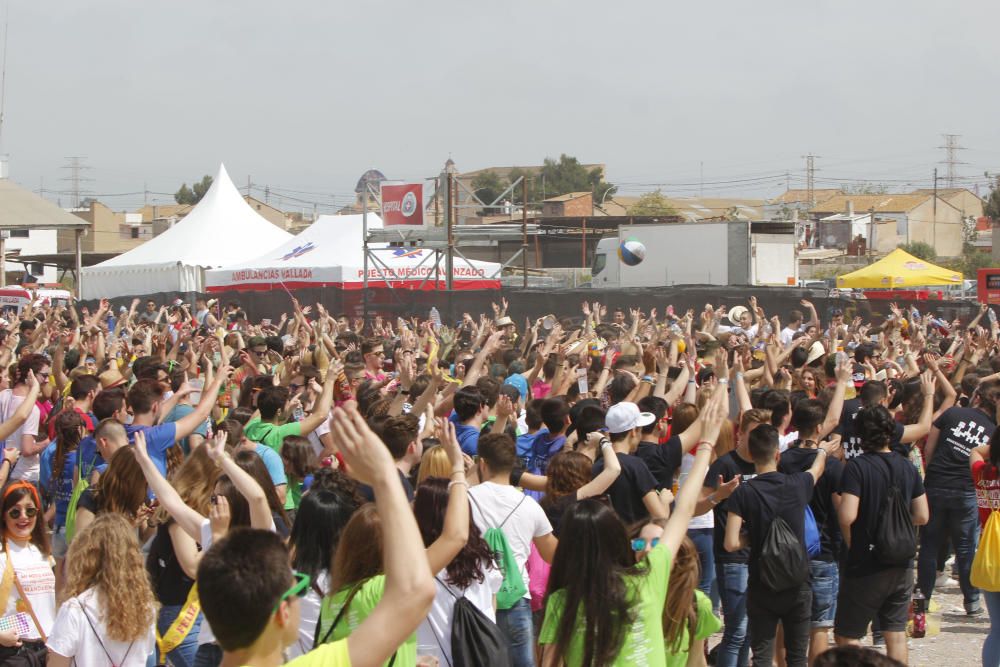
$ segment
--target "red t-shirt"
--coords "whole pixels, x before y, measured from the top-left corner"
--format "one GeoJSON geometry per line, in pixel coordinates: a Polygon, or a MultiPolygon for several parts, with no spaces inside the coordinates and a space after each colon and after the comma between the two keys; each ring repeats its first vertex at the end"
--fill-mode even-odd
{"type": "Polygon", "coordinates": [[[980,517],[981,526],[985,525],[993,509],[1000,509],[1000,471],[987,461],[978,461],[972,464],[972,475],[975,482],[975,488],[980,517]]]}

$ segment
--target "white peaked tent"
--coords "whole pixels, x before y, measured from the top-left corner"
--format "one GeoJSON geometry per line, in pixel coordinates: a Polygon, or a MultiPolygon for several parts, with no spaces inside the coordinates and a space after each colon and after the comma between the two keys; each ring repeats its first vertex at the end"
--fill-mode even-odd
{"type": "MultiPolygon", "coordinates": [[[[291,289],[313,287],[332,287],[351,290],[363,288],[364,275],[363,225],[361,215],[323,215],[299,234],[255,259],[205,272],[206,291],[291,289]]],[[[369,287],[386,287],[389,282],[393,288],[416,289],[444,288],[446,278],[445,253],[440,253],[437,270],[433,250],[417,248],[391,248],[383,244],[368,244],[375,259],[369,259],[368,276],[369,287]]],[[[500,287],[500,264],[466,259],[456,255],[454,259],[454,288],[459,289],[496,289],[500,287]]],[[[368,228],[382,228],[382,222],[375,214],[368,214],[368,228]]]]}
{"type": "Polygon", "coordinates": [[[200,292],[204,290],[203,274],[206,268],[224,266],[247,260],[259,254],[262,248],[274,247],[293,237],[268,221],[249,206],[230,179],[224,165],[220,166],[212,185],[200,202],[184,218],[160,235],[121,255],[83,270],[84,299],[88,299],[163,292],[200,292]]]}

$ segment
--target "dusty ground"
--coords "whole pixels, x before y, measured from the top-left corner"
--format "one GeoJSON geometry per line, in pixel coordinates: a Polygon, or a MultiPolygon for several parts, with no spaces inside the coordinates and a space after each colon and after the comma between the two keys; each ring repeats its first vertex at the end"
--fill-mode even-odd
{"type": "MultiPolygon", "coordinates": [[[[981,664],[981,648],[989,628],[990,622],[985,610],[981,616],[969,618],[965,615],[960,588],[956,585],[936,588],[934,599],[940,606],[940,622],[941,632],[935,636],[918,639],[909,639],[909,664],[914,667],[973,667],[981,664]]],[[[721,637],[721,632],[710,640],[710,646],[714,646],[721,637]]],[[[863,642],[870,646],[870,637],[863,642]]]]}
{"type": "Polygon", "coordinates": [[[934,598],[941,606],[941,633],[936,636],[909,640],[910,654],[910,664],[916,667],[950,665],[955,667],[981,665],[981,648],[989,628],[990,622],[987,614],[972,618],[965,616],[961,591],[957,585],[937,589],[934,598]]]}

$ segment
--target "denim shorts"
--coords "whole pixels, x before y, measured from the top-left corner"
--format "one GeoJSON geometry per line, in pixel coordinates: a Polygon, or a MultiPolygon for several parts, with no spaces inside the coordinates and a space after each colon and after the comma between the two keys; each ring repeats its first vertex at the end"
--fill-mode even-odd
{"type": "Polygon", "coordinates": [[[839,591],[839,572],[837,563],[812,560],[810,566],[812,596],[811,619],[811,628],[816,629],[833,627],[837,608],[837,599],[839,591]]]}

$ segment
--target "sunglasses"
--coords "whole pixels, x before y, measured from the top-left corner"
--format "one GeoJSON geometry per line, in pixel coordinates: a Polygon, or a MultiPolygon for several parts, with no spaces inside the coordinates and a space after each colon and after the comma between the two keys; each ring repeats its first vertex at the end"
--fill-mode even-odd
{"type": "Polygon", "coordinates": [[[291,597],[304,597],[308,592],[311,582],[311,578],[308,574],[297,572],[292,572],[293,576],[296,580],[292,587],[283,593],[276,604],[272,613],[276,612],[282,602],[291,597]]]}
{"type": "MultiPolygon", "coordinates": [[[[8,511],[7,515],[12,519],[17,520],[21,518],[22,514],[22,510],[18,507],[15,507],[8,511]]],[[[30,519],[35,517],[39,511],[34,507],[28,507],[23,510],[24,516],[30,519]]]]}
{"type": "MultiPolygon", "coordinates": [[[[634,552],[643,552],[646,548],[647,540],[643,538],[636,538],[631,541],[631,547],[634,552]]],[[[649,543],[651,548],[655,547],[659,544],[660,538],[653,538],[649,543]]]]}

